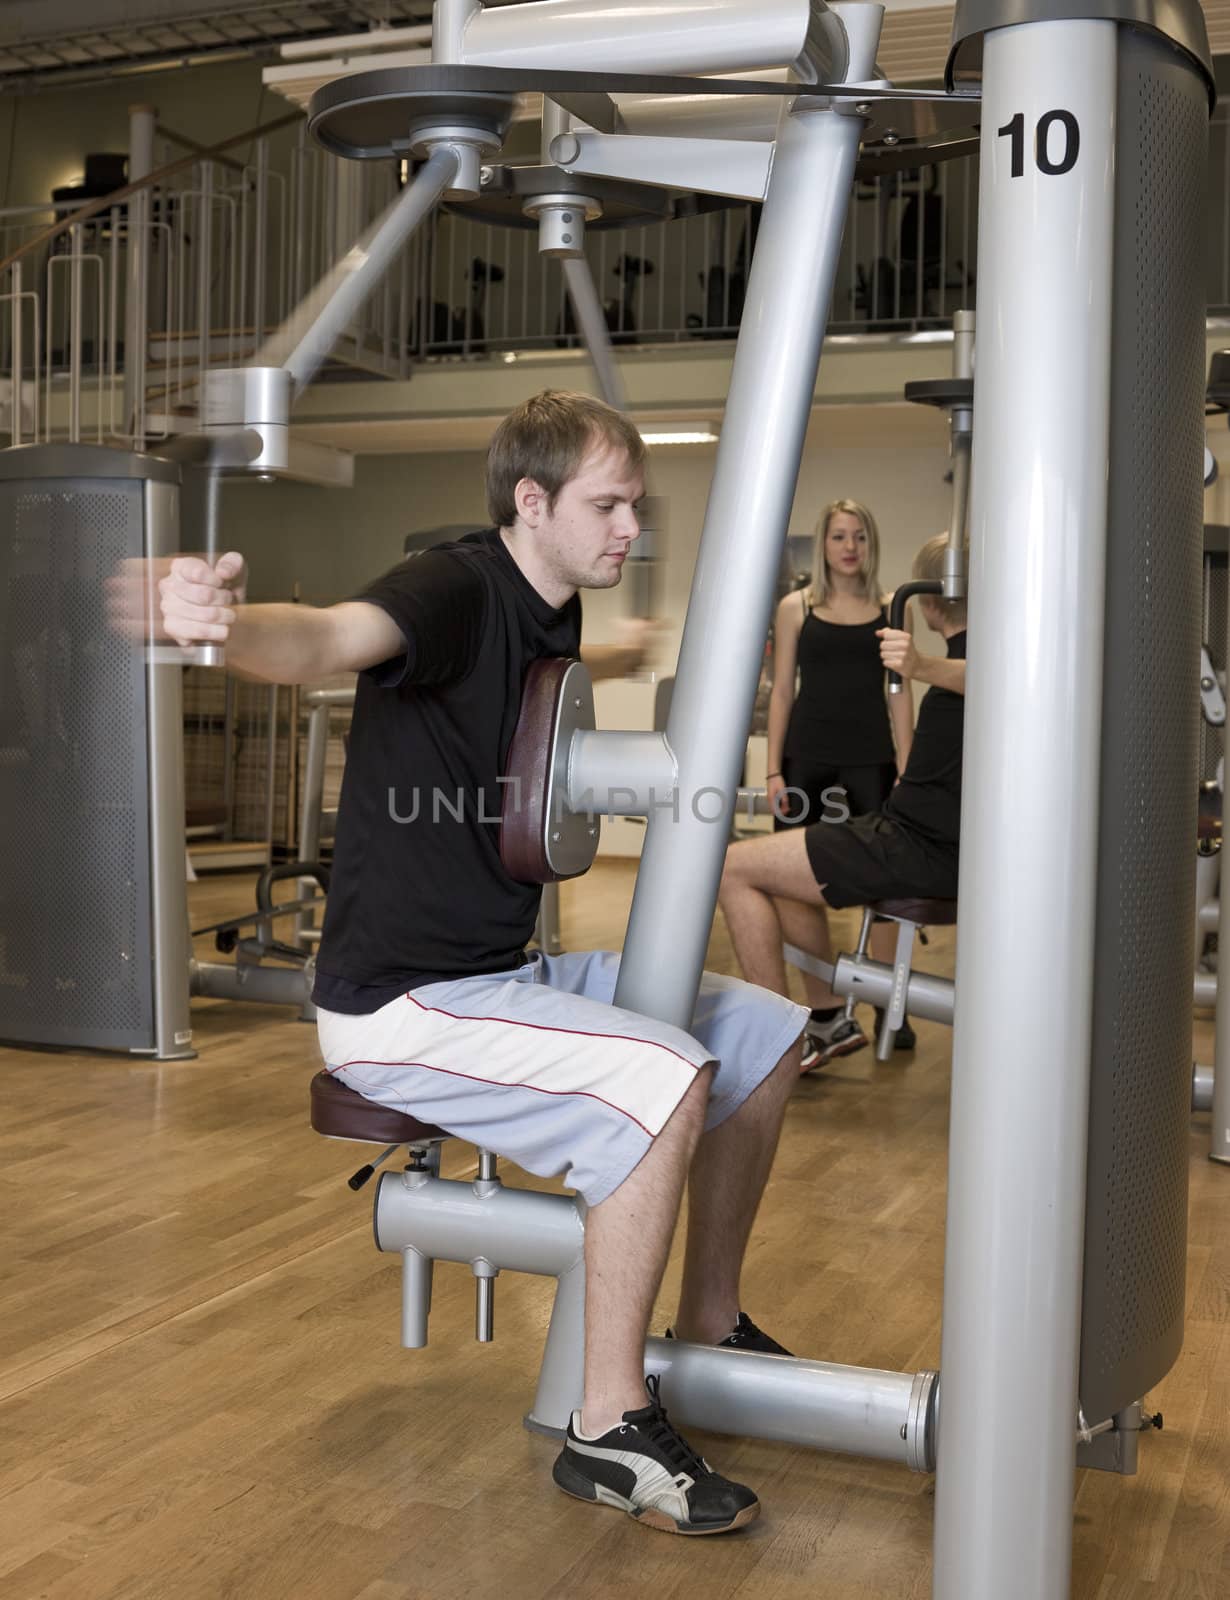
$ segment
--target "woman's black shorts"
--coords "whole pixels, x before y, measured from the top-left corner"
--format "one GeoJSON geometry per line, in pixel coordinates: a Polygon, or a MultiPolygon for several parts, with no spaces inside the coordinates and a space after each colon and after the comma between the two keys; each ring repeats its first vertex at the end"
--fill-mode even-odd
{"type": "Polygon", "coordinates": [[[887,762],[868,765],[849,765],[807,764],[787,758],[783,762],[783,777],[788,789],[780,801],[783,814],[774,818],[774,830],[811,825],[823,820],[841,822],[843,810],[847,816],[859,816],[880,810],[892,790],[897,774],[895,763],[887,762]]]}

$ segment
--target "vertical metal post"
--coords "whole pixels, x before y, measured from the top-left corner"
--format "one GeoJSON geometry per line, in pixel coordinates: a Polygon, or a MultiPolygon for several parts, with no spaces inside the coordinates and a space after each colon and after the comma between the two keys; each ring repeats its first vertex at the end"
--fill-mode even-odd
{"type": "Polygon", "coordinates": [[[482,10],[481,0],[434,0],[432,28],[432,61],[437,64],[464,61],[463,41],[466,24],[482,10]]]}
{"type": "Polygon", "coordinates": [[[273,858],[273,844],[276,819],[277,751],[280,694],[280,686],[275,683],[269,685],[268,724],[268,742],[265,779],[266,786],[265,825],[266,862],[271,862],[273,858]]]}
{"type": "Polygon", "coordinates": [[[223,806],[225,815],[222,837],[230,841],[234,836],[233,824],[235,793],[236,703],[238,692],[238,680],[229,672],[225,678],[223,733],[223,806]]]}
{"type": "Polygon", "coordinates": [[[560,895],[558,882],[543,884],[539,913],[536,925],[535,936],[541,950],[548,954],[558,954],[561,950],[560,895]]]}
{"type": "MultiPolygon", "coordinates": [[[[152,651],[146,669],[150,836],[150,881],[154,987],[154,1055],[161,1060],[193,1056],[189,998],[189,965],[191,953],[187,899],[182,667],[155,660],[152,651]]],[[[157,597],[151,592],[158,558],[175,553],[179,542],[180,489],[170,484],[150,481],[145,484],[145,518],[151,612],[157,597]]]]}
{"type": "Polygon", "coordinates": [[[214,175],[213,162],[203,161],[200,166],[199,221],[196,244],[197,254],[197,319],[199,335],[198,352],[198,372],[200,381],[211,363],[213,198],[214,175]]]}
{"type": "Polygon", "coordinates": [[[256,156],[253,271],[254,275],[254,310],[255,346],[258,350],[264,339],[266,327],[267,283],[269,161],[268,139],[258,141],[256,156]]]}
{"type": "Polygon", "coordinates": [[[70,246],[69,347],[69,438],[72,443],[79,443],[81,435],[82,335],[83,296],[82,289],[82,224],[75,223],[69,228],[70,246]]]}
{"type": "MultiPolygon", "coordinates": [[[[127,273],[125,307],[123,427],[138,450],[144,447],[146,429],[145,404],[148,310],[148,285],[151,226],[151,190],[145,188],[128,199],[127,273]]],[[[147,176],[154,168],[154,144],[157,109],[143,104],[129,107],[129,136],[128,179],[131,184],[147,176]]]]}
{"type": "Polygon", "coordinates": [[[11,444],[18,447],[23,441],[22,405],[24,356],[23,337],[22,262],[18,260],[11,269],[11,323],[13,390],[11,436],[11,444]]]}
{"type": "Polygon", "coordinates": [[[1103,21],[1058,21],[995,29],[984,40],[977,376],[970,585],[972,595],[961,848],[961,937],[957,973],[933,1594],[940,1600],[1056,1600],[1069,1590],[1089,1089],[1109,439],[1117,28],[1103,21]],[[1056,917],[1054,883],[1063,884],[1063,915],[1056,917]],[[1021,1435],[1022,1404],[1029,1414],[1027,1446],[1021,1435]]]}
{"type": "MultiPolygon", "coordinates": [[[[862,127],[861,120],[841,109],[784,109],[749,284],[720,445],[690,598],[667,734],[679,769],[678,814],[660,811],[649,820],[616,994],[616,1003],[684,1027],[690,1023],[710,929],[783,546],[798,474],[862,127]]],[[[883,7],[839,2],[834,7],[850,34],[850,79],[856,80],[872,72],[883,7]]]]}
{"type": "MultiPolygon", "coordinates": [[[[320,858],[321,840],[321,819],[323,806],[331,709],[328,701],[313,703],[309,695],[308,736],[303,778],[298,841],[295,853],[299,860],[316,861],[320,858]]],[[[298,912],[293,916],[291,940],[295,945],[303,945],[305,930],[315,926],[315,911],[298,912]]],[[[299,878],[297,882],[297,897],[306,898],[318,888],[315,878],[299,878]]]]}
{"type": "MultiPolygon", "coordinates": [[[[952,599],[965,596],[965,550],[967,535],[973,411],[966,406],[953,407],[950,418],[950,445],[953,477],[952,510],[944,569],[945,595],[952,599]]],[[[958,310],[953,317],[954,343],[953,372],[957,379],[973,379],[975,316],[971,310],[958,310]]]]}

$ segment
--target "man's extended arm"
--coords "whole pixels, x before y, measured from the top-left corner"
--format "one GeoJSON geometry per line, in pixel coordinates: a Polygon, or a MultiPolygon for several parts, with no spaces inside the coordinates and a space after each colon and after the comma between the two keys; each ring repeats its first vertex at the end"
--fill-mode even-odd
{"type": "Polygon", "coordinates": [[[357,672],[402,654],[407,646],[399,626],[379,607],[358,600],[323,608],[286,604],[244,605],[242,599],[244,576],[242,557],[230,552],[212,567],[198,557],[177,558],[159,585],[164,628],[168,636],[183,645],[215,641],[224,645],[228,667],[241,673],[277,683],[302,683],[346,672],[357,672]]]}

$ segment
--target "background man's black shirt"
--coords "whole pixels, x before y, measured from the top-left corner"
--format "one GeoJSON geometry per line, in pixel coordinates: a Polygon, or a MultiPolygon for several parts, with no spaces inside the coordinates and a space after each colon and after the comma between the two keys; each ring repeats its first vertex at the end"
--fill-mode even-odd
{"type": "Polygon", "coordinates": [[[411,988],[440,979],[514,968],[533,930],[542,890],[512,881],[499,858],[499,824],[504,788],[499,782],[518,717],[525,671],[535,659],[579,654],[581,609],[576,595],[562,609],[551,608],[522,574],[494,528],[407,559],[356,597],[381,607],[401,629],[406,652],[359,675],[338,819],[333,871],[312,998],[326,1010],[366,1014],[411,988]]]}
{"type": "MultiPolygon", "coordinates": [[[[883,814],[909,830],[935,842],[956,847],[959,841],[962,765],[964,695],[936,686],[929,688],[922,701],[906,770],[883,806],[883,814]]],[[[966,633],[962,631],[947,640],[947,659],[965,659],[966,633]]]]}

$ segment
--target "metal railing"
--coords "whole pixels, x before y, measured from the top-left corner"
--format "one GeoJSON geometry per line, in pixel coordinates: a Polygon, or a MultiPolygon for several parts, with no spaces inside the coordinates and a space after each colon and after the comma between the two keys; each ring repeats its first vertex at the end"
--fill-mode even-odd
{"type": "MultiPolygon", "coordinates": [[[[289,118],[181,159],[101,201],[0,210],[0,438],[16,443],[57,438],[143,442],[192,426],[202,370],[252,360],[267,337],[389,202],[409,174],[399,163],[348,163],[313,145],[302,122],[293,137],[282,130],[289,118]]],[[[405,377],[414,363],[578,346],[559,263],[538,256],[535,229],[485,223],[479,207],[443,211],[412,239],[334,354],[334,364],[389,378],[405,377]]],[[[830,332],[899,335],[949,326],[954,308],[976,304],[977,160],[966,159],[858,183],[849,213],[830,315],[830,332]]],[[[760,208],[744,205],[668,221],[588,232],[586,251],[614,344],[645,346],[732,339],[737,332],[760,208]]],[[[1219,111],[1211,128],[1207,289],[1210,315],[1230,315],[1230,112],[1219,111]]]]}

